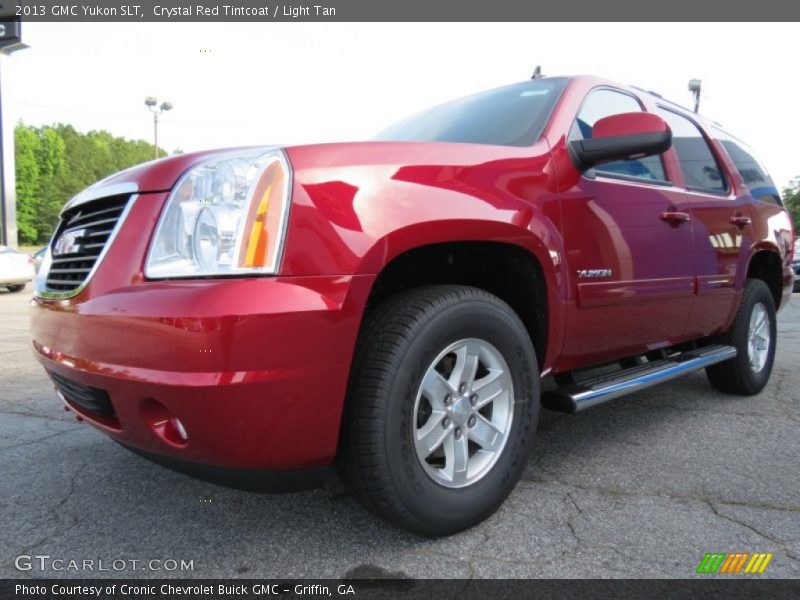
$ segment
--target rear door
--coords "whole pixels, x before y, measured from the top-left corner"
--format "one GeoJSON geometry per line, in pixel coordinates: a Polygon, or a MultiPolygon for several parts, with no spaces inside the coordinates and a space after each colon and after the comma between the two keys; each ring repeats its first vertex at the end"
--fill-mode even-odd
{"type": "MultiPolygon", "coordinates": [[[[568,274],[576,299],[567,320],[563,359],[568,364],[584,364],[616,358],[674,344],[683,340],[694,297],[694,267],[692,257],[692,221],[685,194],[669,181],[661,156],[617,162],[598,166],[583,175],[572,188],[562,191],[562,212],[568,274]]],[[[615,114],[644,110],[638,98],[622,90],[604,87],[590,90],[579,110],[569,136],[571,140],[591,137],[592,127],[598,119],[615,114]]]]}
{"type": "Polygon", "coordinates": [[[752,242],[751,216],[749,210],[750,200],[747,195],[735,196],[716,151],[705,133],[694,120],[667,107],[659,107],[657,112],[669,125],[673,133],[673,146],[683,175],[686,200],[694,220],[693,237],[697,282],[697,300],[687,325],[687,335],[694,338],[712,334],[727,326],[738,304],[737,278],[747,266],[747,254],[752,242]]]}

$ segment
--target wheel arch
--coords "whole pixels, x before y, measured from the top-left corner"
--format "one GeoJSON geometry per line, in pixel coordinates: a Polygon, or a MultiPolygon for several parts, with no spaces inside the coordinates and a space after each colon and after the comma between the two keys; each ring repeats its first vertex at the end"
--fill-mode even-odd
{"type": "Polygon", "coordinates": [[[510,305],[524,323],[533,343],[540,369],[545,370],[558,350],[563,326],[558,284],[560,278],[550,250],[535,236],[528,231],[509,224],[478,221],[425,223],[414,231],[400,231],[381,240],[365,255],[362,265],[376,274],[366,301],[365,311],[397,292],[414,287],[444,283],[466,285],[482,289],[497,296],[510,305]]]}
{"type": "Polygon", "coordinates": [[[772,294],[776,310],[780,307],[783,293],[783,273],[781,256],[777,249],[769,245],[756,245],[753,249],[749,258],[746,273],[746,279],[759,279],[765,282],[772,294]]]}

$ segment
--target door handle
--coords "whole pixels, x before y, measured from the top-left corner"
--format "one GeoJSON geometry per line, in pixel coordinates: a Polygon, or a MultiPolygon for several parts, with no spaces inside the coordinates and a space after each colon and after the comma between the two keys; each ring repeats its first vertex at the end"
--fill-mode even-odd
{"type": "Polygon", "coordinates": [[[751,218],[747,216],[741,215],[735,215],[730,218],[730,223],[736,226],[741,229],[750,224],[751,224],[751,218]]]}
{"type": "Polygon", "coordinates": [[[660,214],[660,219],[668,223],[673,226],[677,226],[683,223],[689,222],[691,219],[690,213],[675,211],[665,211],[660,214]]]}

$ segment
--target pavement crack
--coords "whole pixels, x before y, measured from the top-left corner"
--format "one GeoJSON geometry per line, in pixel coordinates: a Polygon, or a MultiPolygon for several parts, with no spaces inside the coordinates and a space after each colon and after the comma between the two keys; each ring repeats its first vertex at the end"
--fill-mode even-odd
{"type": "Polygon", "coordinates": [[[741,520],[729,515],[722,513],[713,502],[706,502],[716,517],[724,519],[746,528],[759,536],[769,540],[776,544],[781,544],[783,543],[772,536],[741,520]]]}
{"type": "Polygon", "coordinates": [[[714,503],[708,501],[708,505],[716,517],[726,520],[745,528],[759,536],[771,542],[782,551],[785,556],[794,562],[799,562],[795,555],[793,554],[793,550],[790,544],[793,540],[782,540],[766,532],[760,530],[749,523],[728,514],[724,514],[714,503]]]}
{"type": "Polygon", "coordinates": [[[18,443],[8,446],[0,447],[0,452],[15,449],[23,446],[34,445],[65,434],[77,432],[82,430],[82,427],[75,427],[75,428],[59,431],[43,437],[18,443]]]}
{"type": "MultiPolygon", "coordinates": [[[[520,483],[533,485],[540,484],[555,484],[580,490],[618,496],[657,498],[671,499],[678,501],[693,501],[702,503],[744,507],[758,509],[765,509],[795,513],[800,513],[800,506],[782,506],[763,503],[750,503],[741,501],[688,495],[676,495],[644,490],[633,491],[624,489],[601,486],[588,486],[562,481],[554,477],[550,478],[538,476],[529,476],[521,478],[520,483]]],[[[550,474],[546,470],[539,467],[545,474],[550,474]]]]}
{"type": "Polygon", "coordinates": [[[786,384],[786,377],[791,374],[784,370],[774,371],[775,381],[775,386],[774,399],[782,411],[783,416],[795,423],[800,423],[800,418],[794,413],[792,409],[797,407],[792,407],[787,396],[784,393],[784,388],[786,384]]]}
{"type": "Polygon", "coordinates": [[[577,516],[579,517],[583,515],[583,511],[578,504],[571,492],[566,492],[565,497],[571,504],[577,514],[569,516],[566,521],[566,524],[570,531],[575,541],[575,548],[579,547],[583,543],[574,526],[573,519],[577,516]]]}
{"type": "Polygon", "coordinates": [[[5,410],[0,410],[0,414],[5,414],[17,416],[28,417],[32,418],[45,420],[50,421],[54,421],[64,423],[69,423],[72,421],[60,418],[31,413],[22,411],[17,411],[7,410],[3,409],[5,410]]]}
{"type": "Polygon", "coordinates": [[[83,472],[93,460],[88,459],[76,470],[70,478],[68,488],[64,494],[53,508],[52,513],[58,516],[65,515],[70,517],[70,522],[63,521],[60,526],[56,527],[44,537],[30,544],[21,550],[18,555],[30,554],[35,549],[72,530],[80,524],[80,518],[78,514],[66,512],[65,507],[74,494],[77,488],[77,481],[83,472]]]}

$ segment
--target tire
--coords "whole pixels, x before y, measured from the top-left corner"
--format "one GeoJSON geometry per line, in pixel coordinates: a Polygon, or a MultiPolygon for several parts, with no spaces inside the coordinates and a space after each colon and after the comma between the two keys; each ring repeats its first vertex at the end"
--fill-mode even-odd
{"type": "Polygon", "coordinates": [[[338,465],[342,476],[358,500],[371,512],[404,529],[429,537],[453,534],[474,525],[491,515],[507,497],[520,477],[532,448],[539,411],[539,374],[534,349],[522,321],[505,302],[477,288],[449,285],[417,287],[393,297],[366,313],[354,360],[344,415],[338,465]],[[474,393],[442,386],[446,379],[461,380],[456,371],[466,356],[478,356],[474,393]],[[423,443],[416,440],[427,431],[434,435],[440,425],[445,441],[426,459],[419,457],[423,443]],[[437,378],[432,367],[453,364],[452,370],[437,378]],[[456,456],[466,457],[467,471],[456,466],[456,456]],[[486,429],[488,421],[498,428],[505,427],[504,433],[486,429]],[[493,377],[493,392],[481,387],[493,377]],[[473,440],[488,431],[481,447],[473,440]],[[494,400],[479,408],[500,388],[494,400]]]}
{"type": "Polygon", "coordinates": [[[22,284],[8,285],[7,287],[8,291],[13,293],[23,291],[26,286],[25,282],[22,284]]]}
{"type": "Polygon", "coordinates": [[[721,391],[741,395],[754,395],[759,393],[767,383],[770,377],[773,365],[777,338],[776,313],[773,297],[765,282],[757,279],[747,279],[739,307],[730,330],[720,337],[720,343],[732,345],[737,349],[737,357],[707,368],[707,377],[712,386],[721,391]],[[760,312],[770,321],[761,330],[762,335],[754,342],[759,348],[750,349],[751,318],[756,320],[760,312]],[[763,336],[768,330],[770,339],[764,341],[763,336]]]}

